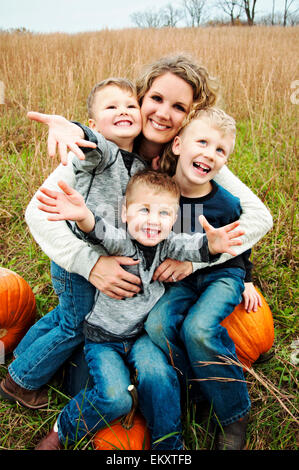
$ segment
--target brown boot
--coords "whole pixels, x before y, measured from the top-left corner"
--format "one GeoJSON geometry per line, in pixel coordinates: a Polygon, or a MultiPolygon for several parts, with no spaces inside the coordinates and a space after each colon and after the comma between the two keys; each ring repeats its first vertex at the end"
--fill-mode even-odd
{"type": "Polygon", "coordinates": [[[16,402],[26,407],[33,409],[37,409],[45,407],[48,405],[48,393],[46,389],[30,390],[26,389],[20,386],[14,382],[9,373],[2,381],[0,385],[0,395],[4,398],[12,402],[16,402]]]}
{"type": "Polygon", "coordinates": [[[39,444],[35,447],[35,450],[60,450],[64,449],[58,437],[58,432],[55,432],[53,428],[47,435],[46,437],[41,440],[39,444]]]}

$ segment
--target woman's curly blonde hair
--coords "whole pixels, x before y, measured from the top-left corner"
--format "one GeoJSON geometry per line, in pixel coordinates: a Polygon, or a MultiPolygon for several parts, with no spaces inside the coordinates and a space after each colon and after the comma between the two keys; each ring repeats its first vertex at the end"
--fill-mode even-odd
{"type": "Polygon", "coordinates": [[[151,87],[155,79],[167,73],[171,73],[185,80],[193,88],[193,102],[202,107],[209,106],[216,104],[219,88],[218,84],[215,79],[211,77],[205,67],[196,64],[191,57],[181,54],[164,57],[146,66],[141,74],[136,81],[137,94],[138,100],[141,106],[144,95],[151,87]]]}

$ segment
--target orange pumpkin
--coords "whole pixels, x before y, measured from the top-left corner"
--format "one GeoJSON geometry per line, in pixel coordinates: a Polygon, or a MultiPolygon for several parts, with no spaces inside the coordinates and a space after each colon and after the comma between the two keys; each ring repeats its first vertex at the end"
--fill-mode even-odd
{"type": "Polygon", "coordinates": [[[221,324],[223,326],[227,329],[229,335],[234,342],[236,347],[236,354],[241,363],[249,367],[257,360],[260,355],[269,351],[273,344],[274,340],[274,330],[273,317],[270,309],[265,299],[259,290],[256,289],[262,300],[262,306],[258,307],[257,311],[248,313],[244,308],[244,304],[242,303],[238,305],[235,309],[221,324]]]}
{"type": "Polygon", "coordinates": [[[20,276],[14,272],[8,269],[0,268],[0,340],[3,344],[5,354],[12,352],[29,328],[34,323],[36,316],[36,304],[34,295],[28,283],[20,276]]]}
{"type": "Polygon", "coordinates": [[[122,420],[118,419],[114,421],[107,427],[98,431],[94,438],[94,446],[96,450],[146,450],[150,449],[150,437],[148,429],[147,430],[145,419],[139,414],[135,415],[138,403],[137,398],[137,391],[133,384],[128,387],[128,389],[133,399],[131,411],[122,420]]]}

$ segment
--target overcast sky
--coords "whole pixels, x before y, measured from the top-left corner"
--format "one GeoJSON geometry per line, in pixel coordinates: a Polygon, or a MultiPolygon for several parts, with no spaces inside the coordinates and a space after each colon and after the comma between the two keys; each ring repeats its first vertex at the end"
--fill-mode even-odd
{"type": "MultiPolygon", "coordinates": [[[[23,27],[35,32],[77,32],[95,30],[99,30],[104,28],[115,29],[130,27],[134,26],[130,18],[131,14],[137,11],[143,11],[148,8],[154,8],[157,10],[169,3],[178,7],[182,4],[180,0],[162,0],[158,1],[152,0],[0,0],[0,29],[5,29],[23,27]]],[[[272,7],[272,0],[258,0],[256,9],[257,13],[264,14],[271,11],[272,7]]],[[[276,10],[282,10],[284,4],[284,0],[275,0],[276,10]]],[[[216,3],[210,0],[207,0],[207,4],[212,3],[216,3]]],[[[297,8],[299,5],[299,0],[296,0],[297,8]]],[[[217,16],[221,16],[219,11],[217,16]]]]}

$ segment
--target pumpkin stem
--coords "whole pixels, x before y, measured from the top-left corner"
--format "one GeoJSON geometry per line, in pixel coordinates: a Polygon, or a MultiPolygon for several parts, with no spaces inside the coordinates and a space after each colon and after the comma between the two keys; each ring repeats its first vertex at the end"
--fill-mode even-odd
{"type": "Polygon", "coordinates": [[[133,385],[129,385],[128,390],[132,398],[132,404],[130,412],[122,419],[121,423],[124,428],[128,430],[132,428],[134,421],[135,414],[138,406],[138,396],[136,387],[133,385]]]}
{"type": "Polygon", "coordinates": [[[8,331],[9,330],[2,328],[4,329],[0,329],[0,338],[5,337],[3,336],[7,336],[6,335],[8,331]]]}

